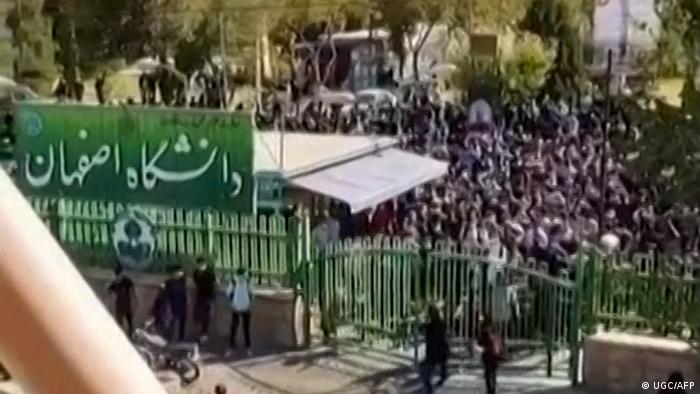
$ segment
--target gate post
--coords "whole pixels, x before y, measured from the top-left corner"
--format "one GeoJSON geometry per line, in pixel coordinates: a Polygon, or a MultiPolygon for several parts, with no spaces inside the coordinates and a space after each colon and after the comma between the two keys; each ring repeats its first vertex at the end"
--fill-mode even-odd
{"type": "Polygon", "coordinates": [[[414,288],[412,301],[415,306],[411,320],[410,334],[413,345],[413,362],[415,371],[419,373],[420,362],[419,357],[420,335],[421,316],[423,311],[427,305],[428,296],[430,292],[429,285],[431,283],[428,277],[428,270],[430,254],[432,247],[429,243],[421,240],[418,244],[417,254],[414,257],[414,261],[412,273],[413,277],[413,284],[414,288]]]}
{"type": "Polygon", "coordinates": [[[584,276],[587,271],[585,265],[589,259],[584,255],[578,260],[575,272],[575,279],[574,286],[571,290],[573,299],[572,307],[570,313],[569,345],[570,359],[570,367],[569,376],[571,380],[572,386],[578,385],[579,375],[578,377],[579,369],[580,353],[581,325],[583,310],[583,304],[582,299],[584,295],[584,276]]]}
{"type": "Polygon", "coordinates": [[[554,283],[548,283],[546,287],[547,299],[547,306],[549,319],[546,323],[546,337],[545,341],[547,357],[547,377],[552,377],[553,371],[553,344],[554,328],[555,322],[560,318],[556,314],[556,289],[554,283]]]}
{"type": "Polygon", "coordinates": [[[213,223],[212,210],[207,208],[206,215],[206,248],[207,252],[206,253],[209,257],[209,258],[213,257],[214,251],[214,239],[213,241],[214,236],[213,223]]]}
{"type": "Polygon", "coordinates": [[[301,296],[303,304],[303,347],[308,348],[311,343],[311,311],[310,304],[313,296],[312,281],[310,276],[311,264],[312,265],[309,246],[310,239],[309,220],[308,215],[300,218],[295,216],[289,219],[286,223],[287,253],[287,273],[286,277],[287,285],[293,288],[296,296],[301,296]]]}

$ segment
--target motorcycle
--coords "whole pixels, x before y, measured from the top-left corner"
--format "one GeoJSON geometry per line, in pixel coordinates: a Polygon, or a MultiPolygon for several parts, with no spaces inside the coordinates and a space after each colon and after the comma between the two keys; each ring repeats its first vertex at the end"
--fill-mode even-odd
{"type": "Polygon", "coordinates": [[[144,328],[140,328],[135,330],[132,336],[132,341],[137,351],[142,357],[153,371],[166,370],[171,370],[177,373],[180,377],[183,386],[189,385],[195,381],[200,377],[200,369],[197,363],[199,359],[199,352],[198,345],[186,343],[180,344],[170,344],[161,336],[155,333],[150,332],[152,324],[147,323],[144,328]]]}

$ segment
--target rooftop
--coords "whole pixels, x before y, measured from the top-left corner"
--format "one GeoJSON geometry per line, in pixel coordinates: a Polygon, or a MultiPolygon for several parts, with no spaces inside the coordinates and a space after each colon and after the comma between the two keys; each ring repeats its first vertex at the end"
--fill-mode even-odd
{"type": "Polygon", "coordinates": [[[339,163],[363,156],[378,150],[382,150],[396,145],[397,141],[393,138],[376,136],[322,134],[293,131],[260,131],[255,133],[255,149],[254,168],[255,172],[279,172],[281,167],[284,177],[293,177],[339,163]],[[283,134],[283,162],[280,166],[280,143],[283,134]]]}

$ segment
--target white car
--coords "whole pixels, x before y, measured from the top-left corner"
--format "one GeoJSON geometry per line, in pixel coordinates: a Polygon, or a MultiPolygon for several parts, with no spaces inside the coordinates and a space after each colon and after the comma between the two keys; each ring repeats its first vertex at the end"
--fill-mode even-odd
{"type": "Polygon", "coordinates": [[[393,107],[397,106],[398,102],[398,97],[391,92],[385,89],[367,89],[360,91],[355,94],[355,101],[358,103],[367,103],[372,105],[376,105],[385,103],[389,103],[393,107]]]}

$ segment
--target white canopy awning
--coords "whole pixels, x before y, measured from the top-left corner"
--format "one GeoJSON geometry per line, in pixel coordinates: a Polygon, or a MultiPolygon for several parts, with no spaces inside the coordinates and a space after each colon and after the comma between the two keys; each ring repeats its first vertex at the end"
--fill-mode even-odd
{"type": "Polygon", "coordinates": [[[309,174],[293,178],[289,181],[294,185],[347,203],[353,213],[372,207],[410,190],[419,185],[444,176],[447,172],[448,163],[406,152],[395,148],[391,148],[309,174]]]}

